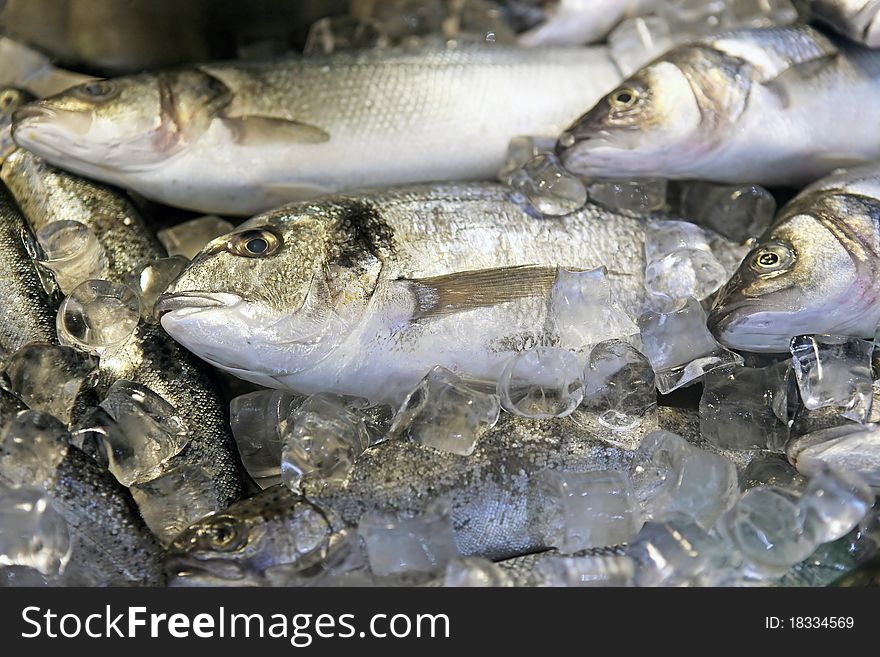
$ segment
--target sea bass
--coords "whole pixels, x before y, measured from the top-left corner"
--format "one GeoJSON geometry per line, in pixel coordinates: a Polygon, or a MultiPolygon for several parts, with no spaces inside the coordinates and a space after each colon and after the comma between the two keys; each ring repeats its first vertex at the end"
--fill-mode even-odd
{"type": "Polygon", "coordinates": [[[829,25],[841,33],[872,48],[880,47],[880,2],[876,0],[810,0],[809,7],[812,15],[829,25]]]}
{"type": "Polygon", "coordinates": [[[249,220],[232,233],[211,242],[156,303],[163,327],[180,343],[214,365],[257,384],[306,394],[329,391],[396,403],[437,363],[475,378],[495,381],[508,358],[517,351],[543,343],[571,347],[548,323],[548,298],[559,267],[584,270],[605,266],[613,297],[624,310],[637,315],[643,302],[644,221],[589,205],[565,218],[537,220],[511,199],[509,188],[494,184],[464,183],[383,190],[287,206],[249,220]]]}
{"type": "Polygon", "coordinates": [[[721,342],[736,349],[760,352],[787,352],[792,336],[808,334],[834,334],[873,338],[880,320],[880,215],[880,166],[875,164],[837,172],[811,185],[784,207],[718,297],[709,318],[709,327],[721,342]]]}
{"type": "Polygon", "coordinates": [[[18,111],[12,134],[18,144],[67,170],[136,191],[153,200],[198,211],[247,215],[277,207],[283,203],[352,188],[453,179],[491,179],[503,163],[509,140],[517,135],[554,135],[619,81],[621,76],[604,49],[463,48],[419,51],[368,51],[258,63],[215,64],[82,84],[56,96],[29,105],[18,111]]]}
{"type": "Polygon", "coordinates": [[[864,107],[880,100],[880,53],[853,44],[835,42],[808,26],[784,28],[746,29],[720,34],[674,49],[630,77],[572,125],[558,140],[557,151],[564,165],[573,172],[592,177],[625,178],[651,177],[760,183],[766,185],[798,185],[810,182],[838,167],[864,163],[880,158],[880,135],[863,116],[864,107]]]}

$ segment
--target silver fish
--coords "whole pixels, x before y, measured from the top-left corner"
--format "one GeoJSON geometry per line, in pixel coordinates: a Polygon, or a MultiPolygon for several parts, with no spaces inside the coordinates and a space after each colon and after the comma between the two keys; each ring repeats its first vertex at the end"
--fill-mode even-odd
{"type": "Polygon", "coordinates": [[[8,192],[0,187],[0,278],[3,282],[3,289],[0,293],[0,316],[4,317],[0,325],[0,362],[28,342],[42,342],[57,343],[55,324],[56,296],[47,291],[46,284],[54,281],[38,270],[33,259],[38,250],[36,240],[8,192]]]}
{"type": "Polygon", "coordinates": [[[880,2],[876,0],[810,0],[809,7],[813,16],[829,25],[841,33],[872,48],[880,47],[880,2]]]}
{"type": "Polygon", "coordinates": [[[567,169],[586,176],[630,179],[644,177],[760,183],[766,185],[801,185],[841,167],[880,159],[880,135],[863,117],[863,107],[880,99],[880,53],[849,43],[836,43],[808,26],[801,27],[734,30],[674,49],[634,74],[560,135],[556,150],[567,169]]]}
{"type": "Polygon", "coordinates": [[[531,47],[545,45],[578,45],[600,41],[624,18],[648,13],[658,0],[554,0],[540,3],[546,5],[544,21],[519,35],[518,41],[521,45],[531,47]]]}
{"type": "Polygon", "coordinates": [[[148,198],[184,208],[224,214],[252,214],[291,201],[359,187],[456,179],[491,179],[503,163],[509,140],[518,135],[554,135],[621,79],[605,49],[530,50],[499,47],[416,51],[369,51],[260,63],[216,64],[86,83],[18,111],[12,133],[17,143],[67,170],[139,192],[148,198]]]}
{"type": "MultiPolygon", "coordinates": [[[[282,486],[273,487],[218,514],[205,518],[182,533],[169,549],[169,568],[179,577],[216,583],[224,579],[253,584],[266,568],[286,564],[307,568],[321,559],[343,527],[357,525],[365,513],[421,514],[439,498],[447,499],[459,552],[496,559],[545,550],[549,501],[538,482],[544,471],[627,470],[633,453],[598,439],[599,424],[579,426],[566,420],[534,420],[503,414],[497,426],[481,440],[474,453],[466,457],[443,453],[409,441],[393,440],[376,445],[360,456],[345,486],[327,489],[315,483],[304,490],[305,497],[298,497],[282,486]]],[[[659,426],[699,443],[696,411],[661,407],[659,426]]],[[[742,468],[756,452],[744,450],[735,455],[742,468]]],[[[658,426],[648,422],[637,431],[643,435],[658,426]]],[[[606,553],[620,553],[613,546],[606,553]]]]}
{"type": "Polygon", "coordinates": [[[720,341],[734,348],[759,352],[787,352],[792,336],[808,334],[834,334],[873,338],[880,319],[880,263],[877,254],[880,249],[880,165],[869,165],[835,173],[812,184],[783,208],[718,297],[709,316],[709,327],[720,341]]]}
{"type": "Polygon", "coordinates": [[[163,327],[179,342],[209,362],[240,377],[268,387],[291,389],[302,394],[329,391],[396,403],[437,363],[475,378],[494,381],[512,353],[541,343],[568,346],[555,330],[547,328],[549,292],[559,267],[587,270],[605,265],[614,297],[624,310],[638,315],[643,300],[643,220],[590,205],[566,217],[547,221],[535,219],[511,199],[508,187],[477,183],[419,186],[366,193],[292,205],[249,220],[233,233],[211,242],[156,303],[163,327]]]}

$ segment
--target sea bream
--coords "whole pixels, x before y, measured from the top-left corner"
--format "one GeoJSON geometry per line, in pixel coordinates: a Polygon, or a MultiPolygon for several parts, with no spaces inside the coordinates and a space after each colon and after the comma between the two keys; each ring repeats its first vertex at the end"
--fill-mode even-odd
{"type": "Polygon", "coordinates": [[[766,185],[803,185],[841,166],[856,165],[880,159],[880,135],[874,123],[865,120],[865,109],[880,101],[880,53],[849,42],[835,41],[808,26],[737,30],[702,39],[669,52],[631,76],[567,129],[558,139],[557,152],[567,169],[585,176],[629,179],[643,177],[758,183],[766,185]]]}
{"type": "Polygon", "coordinates": [[[478,379],[495,380],[512,353],[541,343],[572,348],[548,324],[548,299],[559,267],[584,270],[605,266],[613,297],[623,310],[637,315],[643,303],[643,220],[589,205],[571,215],[551,220],[536,219],[512,199],[509,187],[487,183],[461,183],[382,190],[290,205],[251,219],[232,233],[210,242],[157,302],[163,328],[180,343],[209,362],[240,377],[268,387],[289,389],[303,394],[330,391],[396,403],[437,363],[478,379]]]}
{"type": "Polygon", "coordinates": [[[787,352],[792,336],[808,334],[832,334],[873,338],[880,319],[880,165],[875,164],[836,172],[812,184],[783,208],[719,296],[709,317],[709,327],[721,342],[736,349],[759,352],[787,352]]]}
{"type": "Polygon", "coordinates": [[[136,191],[153,200],[198,211],[247,215],[277,207],[282,203],[355,188],[415,182],[492,178],[503,163],[510,138],[521,135],[555,135],[622,78],[605,48],[516,49],[498,46],[412,51],[380,50],[258,62],[222,63],[85,83],[25,107],[16,114],[13,135],[17,143],[63,169],[136,191]]]}

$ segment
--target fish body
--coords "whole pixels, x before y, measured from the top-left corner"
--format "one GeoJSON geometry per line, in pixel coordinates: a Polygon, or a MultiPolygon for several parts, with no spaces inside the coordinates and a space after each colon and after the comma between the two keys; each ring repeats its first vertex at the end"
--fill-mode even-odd
{"type": "Polygon", "coordinates": [[[873,48],[880,47],[880,3],[876,0],[811,0],[809,7],[812,15],[852,39],[873,48]]]}
{"type": "MultiPolygon", "coordinates": [[[[390,440],[372,447],[359,457],[344,485],[331,488],[309,483],[300,498],[281,486],[273,487],[219,514],[203,519],[184,532],[170,548],[169,559],[173,566],[199,576],[227,577],[250,583],[266,568],[284,564],[307,566],[346,526],[355,527],[368,512],[396,516],[420,515],[433,508],[440,498],[448,502],[457,547],[461,554],[499,559],[548,550],[548,531],[555,502],[541,483],[545,471],[580,472],[603,470],[628,470],[634,453],[597,438],[601,430],[598,422],[586,419],[581,425],[562,419],[537,420],[502,414],[497,425],[480,440],[471,456],[461,456],[436,450],[407,440],[390,440]]],[[[695,410],[660,408],[659,426],[694,441],[698,441],[698,418],[695,410]]],[[[534,560],[525,558],[522,563],[512,562],[507,566],[522,571],[516,581],[526,582],[534,560]]],[[[657,421],[647,421],[633,432],[636,441],[658,426],[657,421]]],[[[593,549],[593,553],[621,554],[620,548],[614,547],[593,549]]],[[[740,450],[738,460],[746,465],[754,451],[740,450]]]]}
{"type": "Polygon", "coordinates": [[[643,298],[643,220],[590,205],[563,218],[539,221],[512,200],[508,189],[502,185],[469,183],[409,187],[371,192],[288,206],[252,219],[233,233],[211,242],[157,302],[163,328],[180,343],[209,362],[240,377],[268,387],[285,388],[304,394],[329,391],[396,403],[437,363],[477,379],[494,381],[512,353],[544,343],[573,348],[548,323],[548,298],[558,267],[585,270],[605,266],[613,298],[627,312],[639,314],[643,298]]]}
{"type": "MultiPolygon", "coordinates": [[[[250,487],[250,480],[243,468],[229,426],[228,409],[212,370],[169,337],[159,326],[142,321],[131,336],[102,353],[97,371],[96,392],[101,399],[116,381],[127,380],[142,384],[158,394],[174,407],[187,427],[190,444],[181,457],[194,465],[202,465],[210,475],[214,490],[206,492],[212,499],[217,510],[224,508],[242,496],[250,487]]],[[[13,191],[34,230],[56,220],[75,220],[87,226],[95,235],[107,255],[106,279],[129,284],[148,261],[168,256],[166,251],[144,219],[122,192],[52,167],[33,154],[19,149],[8,158],[0,171],[0,175],[13,191]]]]}
{"type": "Polygon", "coordinates": [[[57,343],[55,327],[55,311],[57,304],[54,295],[48,293],[43,281],[49,281],[45,273],[38,270],[33,258],[36,253],[36,240],[22,215],[16,206],[11,196],[5,188],[0,188],[0,278],[3,282],[3,289],[0,295],[0,314],[3,318],[0,328],[0,360],[4,359],[28,342],[42,342],[57,343]]]}
{"type": "Polygon", "coordinates": [[[133,276],[137,275],[147,262],[165,257],[167,253],[152,230],[124,194],[118,191],[57,169],[30,152],[18,149],[6,159],[0,171],[0,176],[13,195],[34,232],[54,221],[72,220],[84,224],[95,234],[107,257],[107,277],[117,282],[126,282],[133,276]]]}
{"type": "Polygon", "coordinates": [[[500,47],[414,51],[369,51],[259,63],[214,64],[166,72],[87,83],[19,110],[13,132],[16,142],[63,169],[136,191],[153,200],[198,211],[249,215],[293,201],[353,188],[431,181],[492,178],[503,163],[510,138],[520,135],[554,135],[621,79],[605,49],[521,49],[500,47]]]}
{"type": "Polygon", "coordinates": [[[787,352],[792,336],[809,334],[830,334],[873,338],[880,320],[880,190],[880,167],[875,164],[837,172],[810,185],[782,209],[717,298],[708,320],[710,328],[721,342],[737,349],[760,352],[787,352]]]}
{"type": "Polygon", "coordinates": [[[556,149],[565,167],[584,176],[619,178],[707,179],[722,182],[747,182],[768,185],[803,185],[842,166],[856,165],[880,159],[880,137],[872,124],[864,120],[863,107],[880,101],[880,53],[854,44],[834,41],[809,26],[734,30],[673,49],[629,78],[573,124],[560,138],[556,149]]]}

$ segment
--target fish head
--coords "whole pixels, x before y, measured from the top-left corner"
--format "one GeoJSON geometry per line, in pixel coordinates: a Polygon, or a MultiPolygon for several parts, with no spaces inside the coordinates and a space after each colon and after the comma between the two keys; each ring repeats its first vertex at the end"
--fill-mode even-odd
{"type": "Polygon", "coordinates": [[[87,81],[58,94],[26,105],[14,113],[12,133],[17,144],[49,160],[85,175],[92,175],[105,169],[132,171],[153,167],[163,162],[200,136],[207,128],[216,113],[231,100],[231,92],[219,79],[197,69],[184,69],[160,74],[149,73],[119,78],[87,81]]]}
{"type": "Polygon", "coordinates": [[[713,151],[741,112],[748,92],[749,81],[740,72],[742,63],[717,51],[700,46],[687,46],[675,50],[641,69],[602,99],[589,111],[573,123],[558,139],[556,151],[563,165],[572,172],[588,177],[625,179],[651,177],[675,178],[689,175],[695,161],[713,151]]]}
{"type": "Polygon", "coordinates": [[[323,508],[279,485],[233,505],[225,511],[205,517],[182,532],[170,545],[166,559],[166,571],[177,583],[212,582],[249,580],[271,567],[282,565],[309,567],[324,557],[331,544],[333,533],[333,520],[323,508]]]}
{"type": "Polygon", "coordinates": [[[316,206],[307,205],[296,210],[280,210],[249,220],[233,232],[211,241],[160,297],[155,307],[163,327],[174,339],[205,360],[240,377],[275,388],[277,379],[311,368],[338,346],[360,317],[377,283],[379,266],[374,257],[340,243],[339,221],[316,206]]]}
{"type": "Polygon", "coordinates": [[[821,194],[792,202],[746,257],[735,274],[719,294],[708,319],[708,327],[719,341],[732,348],[746,351],[780,353],[788,351],[792,337],[807,334],[832,334],[873,337],[880,317],[880,296],[876,287],[877,255],[871,245],[874,241],[873,216],[877,211],[868,203],[851,195],[821,194]]]}

